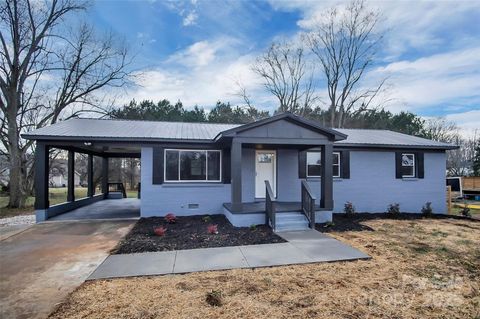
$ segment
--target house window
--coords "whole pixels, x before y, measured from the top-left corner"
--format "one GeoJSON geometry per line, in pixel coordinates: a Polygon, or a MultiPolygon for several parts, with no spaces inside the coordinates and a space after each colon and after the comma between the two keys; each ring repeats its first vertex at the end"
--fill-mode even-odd
{"type": "MultiPolygon", "coordinates": [[[[307,152],[307,177],[321,177],[321,152],[307,152]]],[[[333,163],[333,177],[340,178],[340,172],[341,160],[339,152],[333,152],[332,165],[333,163]]]]}
{"type": "Polygon", "coordinates": [[[333,177],[335,177],[339,178],[340,176],[340,162],[341,158],[340,157],[340,153],[338,152],[333,152],[333,177]]]}
{"type": "Polygon", "coordinates": [[[410,153],[402,153],[401,160],[401,173],[402,177],[415,177],[415,155],[410,153]]]}
{"type": "Polygon", "coordinates": [[[180,182],[219,182],[221,179],[221,150],[176,150],[170,149],[165,151],[165,181],[180,182]]]}
{"type": "Polygon", "coordinates": [[[307,170],[307,177],[320,177],[321,175],[321,153],[319,152],[307,152],[306,160],[307,170]]]}

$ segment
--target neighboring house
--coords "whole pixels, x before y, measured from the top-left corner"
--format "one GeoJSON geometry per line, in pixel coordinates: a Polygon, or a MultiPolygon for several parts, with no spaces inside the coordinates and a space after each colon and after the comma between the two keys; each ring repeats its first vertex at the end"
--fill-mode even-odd
{"type": "MultiPolygon", "coordinates": [[[[68,182],[67,175],[66,173],[62,173],[58,171],[56,171],[51,173],[50,175],[49,182],[49,186],[52,187],[58,188],[59,187],[66,187],[68,182]]],[[[80,175],[79,173],[75,171],[74,184],[74,186],[80,186],[81,184],[80,179],[80,175]]]]}
{"type": "MultiPolygon", "coordinates": [[[[283,215],[279,212],[294,212],[305,217],[307,222],[312,219],[314,209],[317,222],[331,220],[331,212],[342,212],[346,201],[352,202],[358,212],[384,212],[390,203],[399,203],[402,211],[418,213],[426,202],[431,202],[434,212],[446,213],[445,193],[446,151],[457,147],[452,145],[385,130],[341,129],[328,129],[314,122],[286,112],[270,118],[243,125],[200,123],[158,122],[85,119],[73,119],[34,131],[24,137],[37,140],[40,165],[37,172],[42,175],[42,155],[49,145],[61,146],[104,157],[119,156],[141,156],[141,216],[163,216],[170,211],[178,215],[223,214],[236,226],[246,226],[268,222],[274,226],[283,215]],[[316,197],[314,208],[310,197],[316,197]]],[[[41,205],[45,194],[40,188],[37,193],[37,210],[46,218],[50,217],[48,205],[41,205]]]]}

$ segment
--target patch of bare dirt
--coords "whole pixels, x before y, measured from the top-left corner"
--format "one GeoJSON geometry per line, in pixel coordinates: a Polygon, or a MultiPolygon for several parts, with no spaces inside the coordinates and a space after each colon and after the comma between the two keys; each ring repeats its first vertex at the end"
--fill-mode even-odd
{"type": "Polygon", "coordinates": [[[480,311],[480,223],[465,220],[443,219],[422,219],[402,220],[374,219],[361,222],[371,231],[334,231],[329,234],[367,253],[374,258],[364,261],[325,263],[268,268],[196,273],[184,275],[150,277],[94,281],[84,284],[71,295],[50,318],[382,318],[479,318],[480,311]],[[222,296],[221,306],[212,306],[206,302],[206,296],[213,290],[222,296]]]}

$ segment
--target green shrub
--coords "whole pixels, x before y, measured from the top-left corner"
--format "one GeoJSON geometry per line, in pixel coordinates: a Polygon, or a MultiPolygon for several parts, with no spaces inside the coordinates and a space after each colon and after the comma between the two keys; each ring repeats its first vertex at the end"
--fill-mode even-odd
{"type": "Polygon", "coordinates": [[[255,231],[257,227],[255,224],[251,224],[253,225],[249,225],[251,226],[249,227],[251,231],[255,231]]]}
{"type": "Polygon", "coordinates": [[[344,205],[344,212],[349,215],[353,214],[355,213],[355,209],[354,205],[350,202],[346,202],[344,205]]]}
{"type": "Polygon", "coordinates": [[[399,214],[400,212],[400,204],[398,203],[392,203],[394,204],[389,204],[388,208],[387,209],[387,213],[392,214],[399,214]]]}
{"type": "Polygon", "coordinates": [[[431,206],[432,203],[430,202],[426,202],[426,204],[422,207],[421,211],[423,214],[423,215],[427,216],[431,216],[433,214],[433,210],[431,206]]]}
{"type": "Polygon", "coordinates": [[[468,202],[464,201],[464,204],[461,210],[460,211],[461,215],[465,216],[466,217],[470,217],[472,216],[470,212],[470,208],[468,208],[467,203],[468,202]]]}
{"type": "Polygon", "coordinates": [[[326,228],[335,226],[334,222],[330,221],[329,221],[325,223],[324,227],[326,228]]]}
{"type": "Polygon", "coordinates": [[[206,302],[210,305],[216,307],[222,306],[223,302],[223,295],[222,291],[218,290],[212,290],[206,294],[206,302]]]}

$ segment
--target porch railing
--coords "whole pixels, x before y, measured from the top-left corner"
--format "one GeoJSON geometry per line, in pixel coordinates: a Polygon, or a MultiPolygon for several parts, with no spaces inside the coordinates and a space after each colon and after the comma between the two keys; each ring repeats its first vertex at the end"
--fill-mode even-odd
{"type": "Polygon", "coordinates": [[[308,184],[305,180],[302,180],[301,185],[301,199],[302,211],[303,213],[306,217],[309,222],[309,227],[313,229],[315,228],[315,201],[316,199],[311,190],[308,184]]]}
{"type": "Polygon", "coordinates": [[[271,226],[274,231],[276,223],[275,221],[276,209],[277,201],[273,193],[272,189],[268,180],[265,181],[266,189],[266,198],[265,202],[266,208],[266,224],[271,226]]]}
{"type": "Polygon", "coordinates": [[[123,198],[127,198],[127,196],[125,188],[122,182],[109,182],[108,184],[108,188],[109,192],[121,192],[123,197],[123,198]]]}

